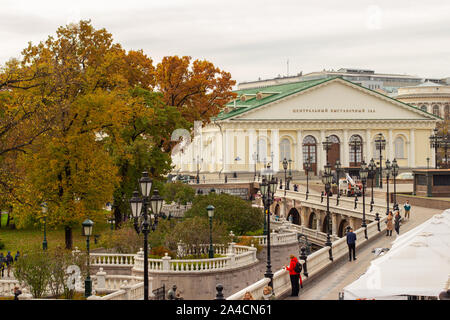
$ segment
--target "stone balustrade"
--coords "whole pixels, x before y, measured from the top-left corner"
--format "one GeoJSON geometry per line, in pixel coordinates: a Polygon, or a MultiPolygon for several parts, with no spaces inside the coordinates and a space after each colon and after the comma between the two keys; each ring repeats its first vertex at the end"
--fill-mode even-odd
{"type": "MultiPolygon", "coordinates": [[[[284,244],[293,243],[298,241],[297,236],[297,232],[292,232],[292,230],[289,231],[280,233],[277,233],[273,232],[270,234],[271,238],[271,246],[275,246],[284,244]]],[[[268,245],[267,244],[267,237],[265,236],[254,236],[253,238],[258,240],[258,244],[264,246],[268,245]]]]}
{"type": "Polygon", "coordinates": [[[135,254],[120,254],[112,253],[114,254],[104,253],[90,253],[90,262],[91,266],[106,266],[104,265],[113,266],[133,266],[134,264],[134,260],[135,254]]]}
{"type": "MultiPolygon", "coordinates": [[[[345,238],[340,238],[332,243],[333,262],[329,258],[329,247],[325,247],[307,256],[307,265],[308,277],[302,276],[303,284],[307,283],[316,276],[317,276],[326,268],[341,258],[345,258],[348,254],[348,248],[345,238]]],[[[356,247],[359,247],[375,236],[385,231],[386,227],[385,221],[387,216],[385,216],[379,220],[380,231],[378,231],[378,222],[376,221],[372,222],[367,225],[367,231],[368,239],[365,239],[364,228],[360,228],[355,231],[357,238],[356,247]]],[[[273,280],[274,292],[277,297],[283,296],[289,292],[291,287],[290,281],[289,272],[284,269],[280,269],[274,273],[273,280]]],[[[255,283],[233,294],[226,299],[229,300],[241,300],[246,292],[249,291],[255,299],[262,299],[262,291],[269,281],[267,278],[263,278],[255,283]]]]}

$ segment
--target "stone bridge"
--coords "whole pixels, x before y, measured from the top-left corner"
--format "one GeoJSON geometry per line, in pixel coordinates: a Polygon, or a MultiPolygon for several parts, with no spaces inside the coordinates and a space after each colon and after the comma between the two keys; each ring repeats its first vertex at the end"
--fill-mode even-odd
{"type": "MultiPolygon", "coordinates": [[[[292,222],[297,225],[323,233],[327,233],[327,221],[326,217],[327,205],[326,197],[314,191],[310,192],[306,200],[306,193],[287,190],[278,190],[275,195],[275,200],[270,209],[272,214],[280,217],[280,220],[288,220],[292,215],[292,222]]],[[[338,206],[337,204],[336,194],[329,198],[329,207],[331,218],[332,237],[344,237],[346,226],[350,226],[355,230],[360,228],[362,224],[363,210],[362,197],[359,197],[355,208],[355,202],[354,198],[340,197],[338,206]]],[[[381,203],[380,199],[374,198],[374,204],[372,210],[370,205],[371,197],[366,195],[365,200],[365,208],[366,224],[375,221],[377,212],[380,218],[385,216],[386,210],[386,204],[381,203]]],[[[258,206],[262,206],[261,198],[257,198],[255,202],[258,206]]]]}

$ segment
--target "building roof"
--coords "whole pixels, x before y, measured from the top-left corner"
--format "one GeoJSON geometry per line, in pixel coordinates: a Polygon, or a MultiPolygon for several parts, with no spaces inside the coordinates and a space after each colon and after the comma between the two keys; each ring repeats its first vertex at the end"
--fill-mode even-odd
{"type": "Polygon", "coordinates": [[[440,84],[429,81],[425,81],[425,82],[413,87],[428,87],[443,86],[440,84]]]}
{"type": "Polygon", "coordinates": [[[344,81],[360,87],[366,90],[374,92],[379,95],[390,99],[409,108],[417,110],[425,114],[430,115],[434,118],[441,119],[441,118],[426,111],[391,97],[383,94],[378,91],[373,90],[360,85],[349,80],[344,79],[340,76],[304,81],[269,86],[262,88],[251,88],[234,91],[237,95],[236,99],[228,103],[225,108],[229,111],[224,110],[211,120],[225,120],[273,102],[288,96],[313,87],[326,82],[330,82],[338,78],[344,81]],[[258,94],[262,94],[258,100],[257,96],[258,94]]]}

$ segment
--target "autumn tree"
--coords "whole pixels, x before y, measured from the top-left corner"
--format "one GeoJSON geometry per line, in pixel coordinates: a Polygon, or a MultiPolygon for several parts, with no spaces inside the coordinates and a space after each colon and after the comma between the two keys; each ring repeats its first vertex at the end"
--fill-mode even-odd
{"type": "MultiPolygon", "coordinates": [[[[176,56],[166,56],[162,60],[156,67],[155,76],[155,83],[157,90],[163,94],[163,101],[166,105],[175,107],[180,111],[182,115],[189,123],[188,129],[192,129],[195,120],[209,123],[211,117],[216,116],[228,102],[234,98],[236,94],[232,92],[232,87],[236,83],[232,79],[230,73],[221,70],[212,63],[206,60],[195,60],[191,63],[191,57],[187,56],[180,57],[176,56]]],[[[161,140],[161,146],[168,152],[172,151],[173,145],[161,140]]]]}
{"type": "Polygon", "coordinates": [[[33,96],[40,99],[44,110],[53,116],[50,122],[50,129],[29,147],[19,159],[22,166],[28,168],[20,189],[20,194],[29,210],[19,203],[19,216],[33,213],[36,217],[41,217],[39,205],[41,201],[46,201],[49,207],[47,220],[50,226],[64,225],[66,232],[66,248],[71,248],[72,240],[71,234],[72,228],[88,217],[94,220],[102,216],[105,203],[112,200],[113,193],[120,180],[117,168],[104,141],[104,137],[114,137],[116,144],[121,142],[121,131],[128,121],[137,102],[130,94],[130,90],[136,86],[151,88],[153,76],[152,60],[139,51],[127,52],[121,48],[120,44],[114,43],[111,35],[105,29],[95,30],[88,20],[58,28],[55,37],[50,36],[47,40],[36,45],[30,44],[23,52],[22,66],[45,66],[47,76],[38,79],[42,82],[33,89],[33,96]]]}

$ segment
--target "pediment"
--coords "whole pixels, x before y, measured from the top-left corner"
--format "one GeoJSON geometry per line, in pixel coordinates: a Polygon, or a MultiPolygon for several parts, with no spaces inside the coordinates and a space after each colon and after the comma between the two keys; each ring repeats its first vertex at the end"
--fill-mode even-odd
{"type": "Polygon", "coordinates": [[[337,78],[323,83],[272,102],[249,110],[242,113],[231,118],[231,120],[430,120],[439,121],[437,117],[379,93],[354,84],[349,81],[337,78]]]}

